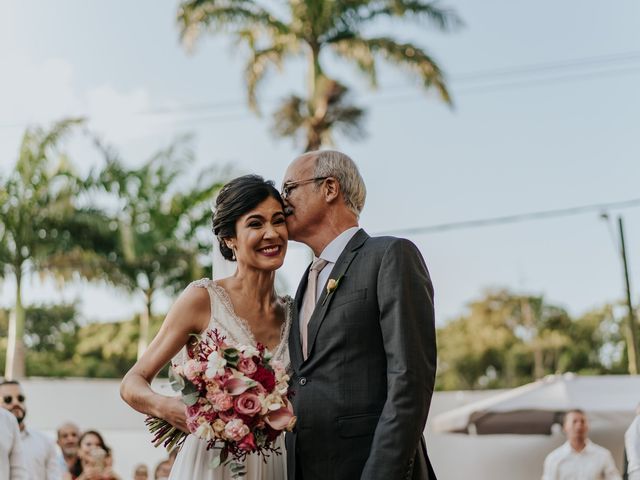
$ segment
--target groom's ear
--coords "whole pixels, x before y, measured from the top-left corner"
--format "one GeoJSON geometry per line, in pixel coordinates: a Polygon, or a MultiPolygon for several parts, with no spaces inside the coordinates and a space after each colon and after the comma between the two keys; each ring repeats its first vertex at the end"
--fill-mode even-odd
{"type": "Polygon", "coordinates": [[[328,177],[324,183],[324,191],[325,199],[327,203],[331,203],[336,200],[339,196],[340,192],[340,186],[337,180],[332,177],[328,177]]]}

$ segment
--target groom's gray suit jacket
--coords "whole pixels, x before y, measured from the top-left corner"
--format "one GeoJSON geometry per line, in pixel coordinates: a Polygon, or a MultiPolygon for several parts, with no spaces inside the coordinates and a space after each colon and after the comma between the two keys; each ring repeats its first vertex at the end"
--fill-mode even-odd
{"type": "Polygon", "coordinates": [[[436,350],[432,284],[424,261],[416,246],[408,240],[390,237],[370,237],[360,229],[349,242],[331,272],[330,279],[339,280],[338,286],[331,294],[324,288],[308,326],[308,358],[304,361],[301,348],[298,314],[306,287],[308,270],[296,293],[296,309],[289,339],[290,354],[293,372],[291,383],[294,392],[293,403],[298,422],[294,432],[287,435],[288,480],[368,480],[435,479],[422,436],[434,387],[436,367],[436,350]]]}

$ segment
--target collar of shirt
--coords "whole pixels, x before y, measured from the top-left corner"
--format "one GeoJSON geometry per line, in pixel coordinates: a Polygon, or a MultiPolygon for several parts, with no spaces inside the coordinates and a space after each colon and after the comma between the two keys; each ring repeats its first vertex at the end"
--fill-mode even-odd
{"type": "Polygon", "coordinates": [[[579,452],[573,449],[573,448],[568,440],[562,445],[564,455],[568,455],[572,454],[577,455],[593,453],[594,451],[592,442],[587,438],[585,442],[585,447],[579,452]]]}
{"type": "Polygon", "coordinates": [[[335,264],[345,247],[359,229],[359,227],[355,226],[344,231],[328,244],[322,252],[319,258],[327,260],[327,262],[335,264]]]}
{"type": "Polygon", "coordinates": [[[327,261],[327,265],[319,272],[316,288],[316,298],[319,299],[326,283],[333,269],[333,267],[349,242],[360,228],[357,226],[345,230],[327,245],[319,257],[327,261]]]}

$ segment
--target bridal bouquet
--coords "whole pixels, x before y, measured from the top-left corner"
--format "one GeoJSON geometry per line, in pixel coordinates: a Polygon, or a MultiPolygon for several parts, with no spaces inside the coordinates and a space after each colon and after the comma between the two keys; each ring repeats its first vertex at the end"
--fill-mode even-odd
{"type": "MultiPolygon", "coordinates": [[[[232,472],[242,475],[242,463],[247,455],[255,453],[266,457],[271,453],[278,454],[282,453],[273,445],[280,434],[293,428],[296,420],[289,399],[288,376],[282,363],[272,359],[268,351],[262,346],[229,346],[215,329],[201,337],[197,336],[188,346],[189,358],[183,365],[174,366],[170,372],[170,382],[173,389],[181,392],[183,400],[187,407],[187,424],[190,432],[207,443],[207,449],[217,449],[221,452],[213,459],[212,468],[229,463],[232,472]]],[[[154,437],[152,441],[156,447],[162,444],[169,450],[181,446],[187,435],[160,418],[148,417],[146,422],[154,437]]]]}

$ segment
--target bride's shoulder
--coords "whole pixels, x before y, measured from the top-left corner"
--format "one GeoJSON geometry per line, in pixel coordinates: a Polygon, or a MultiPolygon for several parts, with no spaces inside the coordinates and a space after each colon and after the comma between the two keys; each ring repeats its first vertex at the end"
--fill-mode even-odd
{"type": "Polygon", "coordinates": [[[179,325],[179,328],[195,332],[200,332],[208,325],[211,313],[211,302],[208,289],[204,288],[192,288],[192,286],[198,282],[194,282],[185,288],[181,293],[171,307],[167,315],[165,320],[170,325],[179,325]]]}
{"type": "Polygon", "coordinates": [[[193,281],[186,287],[185,292],[193,287],[206,288],[212,284],[213,280],[210,279],[205,277],[198,280],[193,281]]]}

